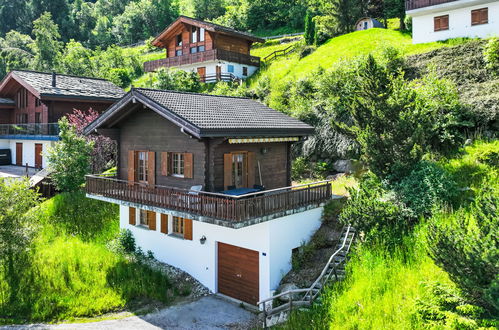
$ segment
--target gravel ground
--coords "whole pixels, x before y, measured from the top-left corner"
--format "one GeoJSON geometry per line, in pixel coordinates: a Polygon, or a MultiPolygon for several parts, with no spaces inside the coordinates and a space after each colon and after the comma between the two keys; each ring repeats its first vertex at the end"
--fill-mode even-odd
{"type": "Polygon", "coordinates": [[[71,323],[52,325],[37,324],[20,326],[14,326],[0,327],[0,330],[40,329],[68,330],[91,329],[106,330],[110,329],[129,330],[172,329],[232,329],[236,330],[241,329],[251,329],[257,327],[257,316],[253,313],[245,309],[234,303],[213,295],[210,295],[195,301],[166,308],[156,312],[141,316],[132,316],[121,319],[109,320],[87,323],[71,323]]]}

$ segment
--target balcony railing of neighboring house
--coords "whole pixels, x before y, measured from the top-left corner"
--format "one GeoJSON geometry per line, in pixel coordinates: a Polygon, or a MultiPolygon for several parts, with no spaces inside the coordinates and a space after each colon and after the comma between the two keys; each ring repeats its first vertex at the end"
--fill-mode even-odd
{"type": "Polygon", "coordinates": [[[21,136],[19,135],[28,136],[42,135],[45,136],[57,136],[59,133],[59,125],[56,123],[29,123],[27,124],[0,124],[0,136],[6,136],[4,135],[15,136],[21,136]]]}
{"type": "Polygon", "coordinates": [[[151,72],[163,67],[175,67],[203,62],[220,60],[254,66],[260,66],[260,58],[253,56],[225,50],[221,49],[214,49],[201,52],[172,57],[152,61],[144,62],[144,72],[151,72]]]}
{"type": "Polygon", "coordinates": [[[104,176],[86,175],[86,194],[100,196],[123,201],[168,209],[231,222],[240,222],[252,219],[284,213],[305,207],[318,205],[332,199],[331,181],[324,181],[303,185],[287,187],[238,196],[231,196],[218,193],[192,191],[176,188],[161,186],[151,186],[104,176]]]}
{"type": "Polygon", "coordinates": [[[458,1],[459,0],[406,0],[406,11],[422,8],[441,4],[458,1]]]}
{"type": "Polygon", "coordinates": [[[221,74],[216,74],[200,76],[200,81],[204,83],[212,83],[220,81],[239,83],[241,82],[241,79],[235,76],[234,74],[230,73],[219,73],[221,74]]]}

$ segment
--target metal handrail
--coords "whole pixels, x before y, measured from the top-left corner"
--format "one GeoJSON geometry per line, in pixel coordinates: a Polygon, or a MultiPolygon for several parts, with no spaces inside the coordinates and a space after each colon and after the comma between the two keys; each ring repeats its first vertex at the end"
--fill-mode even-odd
{"type": "MultiPolygon", "coordinates": [[[[348,225],[341,247],[336,250],[330,257],[321,273],[313,284],[309,288],[303,289],[295,289],[286,291],[260,301],[256,304],[259,306],[263,305],[264,320],[265,328],[268,317],[282,312],[286,310],[289,311],[292,309],[293,303],[297,304],[301,304],[305,303],[309,305],[312,304],[313,300],[317,297],[324,286],[317,288],[317,284],[321,283],[321,282],[327,273],[335,257],[346,248],[346,254],[350,249],[350,248],[354,238],[353,235],[347,246],[346,244],[349,238],[349,235],[351,231],[351,225],[348,225]],[[269,312],[266,308],[264,304],[284,296],[288,296],[290,301],[282,306],[271,308],[269,312]],[[305,294],[299,299],[293,300],[293,295],[305,292],[305,294]]],[[[336,267],[346,261],[343,261],[334,265],[333,271],[337,279],[336,267]]],[[[328,277],[326,281],[330,278],[328,277]]]]}
{"type": "Polygon", "coordinates": [[[57,136],[59,133],[59,127],[58,123],[24,123],[20,124],[0,124],[0,135],[53,135],[57,136]]]}

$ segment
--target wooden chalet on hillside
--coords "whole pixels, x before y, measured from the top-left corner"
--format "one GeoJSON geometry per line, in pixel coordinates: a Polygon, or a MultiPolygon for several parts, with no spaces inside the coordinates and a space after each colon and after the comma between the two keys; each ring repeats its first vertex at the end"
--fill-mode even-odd
{"type": "Polygon", "coordinates": [[[309,238],[320,225],[323,204],[332,198],[330,182],[321,182],[299,186],[291,186],[291,145],[304,139],[314,131],[310,126],[251,99],[148,89],[133,89],[85,129],[85,134],[104,134],[118,141],[120,154],[117,175],[113,177],[98,175],[87,176],[86,189],[88,197],[120,204],[120,226],[132,232],[138,245],[145,251],[151,250],[157,259],[185,270],[214,292],[218,292],[252,304],[271,295],[278,285],[281,278],[290,268],[291,251],[309,238]]]}
{"type": "Polygon", "coordinates": [[[222,80],[227,81],[244,79],[252,75],[260,67],[260,58],[250,55],[251,44],[255,42],[264,42],[264,40],[250,34],[212,23],[199,20],[184,16],[181,16],[171,24],[152,41],[153,46],[165,49],[166,58],[158,60],[145,62],[143,67],[146,72],[154,71],[162,67],[173,67],[187,71],[197,72],[203,82],[212,82],[222,80]]]}
{"type": "Polygon", "coordinates": [[[43,151],[58,138],[59,131],[57,121],[66,114],[72,113],[74,109],[87,110],[91,108],[99,112],[103,112],[124,94],[123,90],[109,81],[101,79],[32,71],[13,70],[0,83],[0,148],[2,157],[0,164],[6,165],[11,164],[40,168],[46,167],[46,161],[42,156],[43,151]]]}

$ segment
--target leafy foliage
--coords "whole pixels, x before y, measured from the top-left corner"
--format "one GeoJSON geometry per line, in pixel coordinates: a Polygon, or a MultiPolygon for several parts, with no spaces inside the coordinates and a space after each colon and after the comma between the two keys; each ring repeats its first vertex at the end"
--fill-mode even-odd
{"type": "Polygon", "coordinates": [[[315,25],[313,19],[313,17],[310,11],[307,11],[305,18],[305,28],[304,37],[306,44],[310,45],[314,43],[315,35],[315,25]]]}
{"type": "Polygon", "coordinates": [[[60,42],[58,40],[60,37],[58,27],[52,20],[51,13],[44,13],[41,17],[33,22],[33,33],[35,37],[34,47],[35,53],[35,65],[37,69],[44,70],[52,70],[56,65],[61,46],[60,42]]]}
{"type": "Polygon", "coordinates": [[[77,191],[85,181],[85,175],[89,173],[90,169],[90,158],[93,148],[93,143],[78,135],[75,128],[71,125],[66,117],[62,117],[59,122],[60,133],[59,134],[60,140],[55,143],[54,146],[48,148],[46,153],[52,172],[51,177],[57,189],[63,192],[70,192],[77,191]]]}
{"type": "Polygon", "coordinates": [[[499,38],[494,38],[490,39],[484,51],[484,58],[487,65],[487,68],[491,70],[495,75],[499,75],[499,38]]]}
{"type": "MultiPolygon", "coordinates": [[[[94,146],[91,155],[91,165],[92,173],[101,173],[108,169],[112,168],[117,162],[117,143],[108,137],[98,134],[94,134],[84,137],[94,146]]],[[[85,128],[99,116],[99,113],[91,108],[86,112],[76,109],[74,109],[73,113],[67,115],[69,123],[75,127],[76,131],[79,135],[82,135],[85,128]]]]}
{"type": "Polygon", "coordinates": [[[453,180],[450,174],[436,164],[428,161],[420,161],[409,174],[401,179],[399,183],[394,186],[403,203],[413,212],[414,217],[427,216],[431,215],[433,210],[444,205],[451,205],[458,194],[457,184],[453,180]]]}

